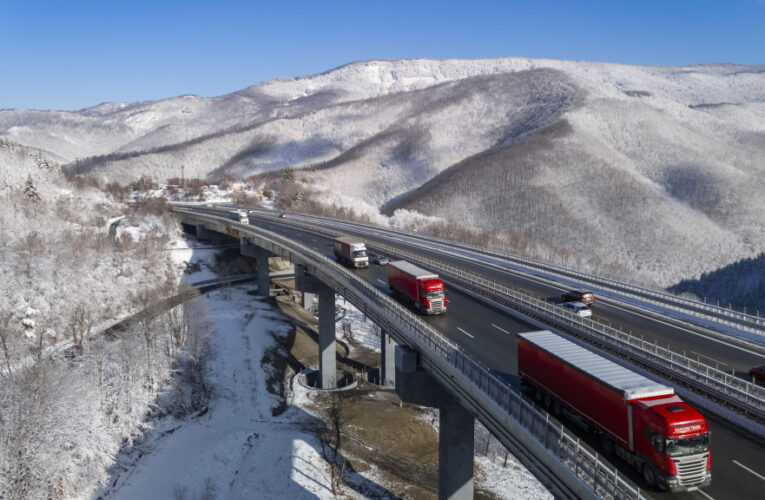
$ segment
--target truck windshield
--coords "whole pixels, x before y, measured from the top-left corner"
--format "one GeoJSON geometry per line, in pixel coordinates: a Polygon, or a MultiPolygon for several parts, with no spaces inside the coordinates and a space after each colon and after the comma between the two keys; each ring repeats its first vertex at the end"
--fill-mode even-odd
{"type": "Polygon", "coordinates": [[[353,257],[356,258],[367,257],[367,252],[364,250],[360,250],[362,251],[354,251],[353,253],[353,257]]]}
{"type": "Polygon", "coordinates": [[[422,294],[422,298],[426,298],[430,300],[432,300],[443,299],[445,295],[443,290],[439,290],[441,291],[423,291],[422,294]]]}
{"type": "Polygon", "coordinates": [[[695,454],[706,452],[709,448],[709,435],[707,434],[688,438],[666,439],[665,444],[666,450],[666,454],[673,457],[695,454]]]}

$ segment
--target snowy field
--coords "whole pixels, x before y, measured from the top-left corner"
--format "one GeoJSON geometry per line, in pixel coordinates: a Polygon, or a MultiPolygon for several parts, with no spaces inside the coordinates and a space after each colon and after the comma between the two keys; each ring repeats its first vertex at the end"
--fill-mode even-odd
{"type": "MultiPolygon", "coordinates": [[[[210,346],[209,381],[212,393],[208,410],[187,418],[177,419],[169,416],[149,422],[152,428],[141,442],[120,454],[107,488],[93,496],[111,500],[130,500],[138,498],[174,498],[179,499],[332,498],[329,469],[321,453],[320,442],[310,429],[316,429],[317,419],[311,413],[312,395],[301,385],[293,381],[286,411],[273,415],[283,400],[268,390],[269,376],[275,375],[274,368],[263,361],[269,351],[277,348],[276,339],[285,337],[292,327],[272,304],[249,293],[255,289],[255,285],[242,285],[195,298],[193,308],[210,346]]],[[[498,458],[476,457],[481,471],[481,486],[502,498],[517,498],[520,491],[525,498],[550,498],[549,493],[510,455],[506,469],[498,458]]],[[[338,296],[337,307],[343,311],[336,330],[340,336],[342,322],[349,322],[358,343],[379,351],[379,340],[371,322],[366,321],[361,313],[338,296]]],[[[196,248],[192,238],[187,247],[181,242],[174,251],[176,259],[198,264],[200,271],[183,277],[185,282],[193,282],[211,278],[209,268],[216,251],[196,248]]],[[[347,479],[355,488],[345,487],[341,495],[346,498],[366,498],[356,490],[382,493],[386,489],[375,486],[384,480],[373,465],[365,474],[354,473],[347,479]]]]}

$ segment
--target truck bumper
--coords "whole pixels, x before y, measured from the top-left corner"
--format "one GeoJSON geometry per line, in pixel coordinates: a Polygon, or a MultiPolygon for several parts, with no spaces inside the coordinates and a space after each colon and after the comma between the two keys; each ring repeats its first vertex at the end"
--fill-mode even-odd
{"type": "Polygon", "coordinates": [[[707,473],[702,483],[693,485],[683,485],[679,484],[678,478],[674,476],[668,476],[663,479],[666,481],[667,486],[667,490],[671,492],[684,492],[693,491],[709,486],[711,483],[712,475],[711,477],[711,472],[707,472],[707,473]]]}

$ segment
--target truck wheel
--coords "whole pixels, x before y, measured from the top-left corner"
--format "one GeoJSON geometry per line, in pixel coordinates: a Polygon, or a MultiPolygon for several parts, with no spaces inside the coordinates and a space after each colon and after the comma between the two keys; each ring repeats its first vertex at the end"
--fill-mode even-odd
{"type": "Polygon", "coordinates": [[[656,487],[657,485],[656,480],[656,476],[651,465],[647,463],[642,466],[642,474],[645,481],[650,487],[656,487]]]}
{"type": "Polygon", "coordinates": [[[562,414],[562,411],[560,403],[557,400],[553,402],[553,413],[556,417],[560,418],[562,414]]]}
{"type": "Polygon", "coordinates": [[[552,401],[551,397],[547,394],[545,392],[544,397],[544,404],[545,408],[549,410],[550,409],[552,405],[552,401]]]}
{"type": "Polygon", "coordinates": [[[614,444],[612,440],[605,435],[601,435],[600,441],[602,452],[604,456],[611,456],[614,452],[614,444]]]}

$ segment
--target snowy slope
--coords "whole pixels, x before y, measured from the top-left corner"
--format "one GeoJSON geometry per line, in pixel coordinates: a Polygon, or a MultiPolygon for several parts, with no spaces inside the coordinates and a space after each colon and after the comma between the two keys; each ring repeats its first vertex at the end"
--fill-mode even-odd
{"type": "Polygon", "coordinates": [[[127,182],[145,173],[160,180],[181,175],[218,178],[225,174],[241,177],[291,166],[306,169],[302,177],[309,188],[335,203],[385,223],[376,213],[407,209],[450,223],[495,233],[510,249],[601,273],[665,286],[758,254],[765,249],[763,178],[765,147],[765,67],[721,64],[680,67],[639,67],[604,63],[507,58],[482,60],[359,61],[318,75],[265,82],[226,96],[207,99],[191,96],[134,104],[104,104],[78,112],[0,111],[0,136],[70,161],[69,170],[127,182]]]}

